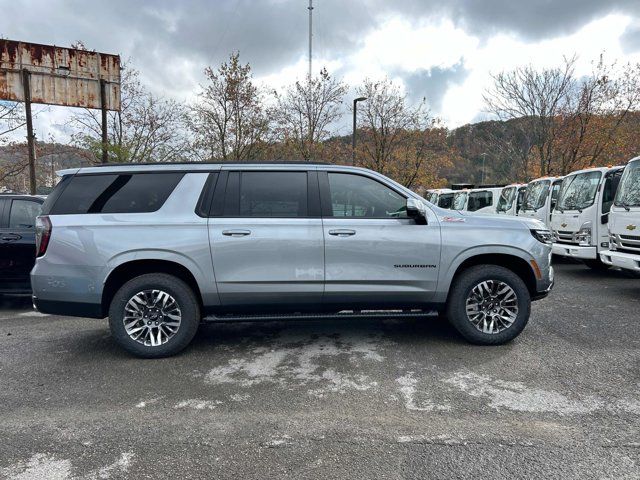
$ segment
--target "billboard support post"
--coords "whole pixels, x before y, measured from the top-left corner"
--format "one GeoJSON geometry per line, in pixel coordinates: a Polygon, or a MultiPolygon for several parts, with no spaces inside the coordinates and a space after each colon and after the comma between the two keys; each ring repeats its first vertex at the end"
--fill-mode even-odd
{"type": "Polygon", "coordinates": [[[26,118],[27,132],[28,156],[30,190],[30,194],[35,195],[36,191],[35,162],[35,136],[33,132],[33,128],[31,104],[30,73],[28,69],[24,68],[22,70],[22,80],[24,92],[24,98],[26,118]]]}
{"type": "Polygon", "coordinates": [[[100,81],[101,113],[102,143],[102,163],[104,164],[108,162],[108,147],[107,124],[107,113],[106,90],[106,82],[103,78],[100,81]]]}

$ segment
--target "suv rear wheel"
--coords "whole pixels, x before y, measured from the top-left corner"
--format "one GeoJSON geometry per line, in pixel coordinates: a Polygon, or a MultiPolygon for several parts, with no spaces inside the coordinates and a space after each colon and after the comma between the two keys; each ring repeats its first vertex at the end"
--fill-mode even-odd
{"type": "Polygon", "coordinates": [[[200,320],[200,310],[198,301],[192,289],[181,280],[168,274],[154,273],[139,276],[125,283],[114,295],[109,310],[109,321],[112,334],[117,343],[132,354],[146,358],[159,358],[173,355],[184,349],[192,340],[197,330],[200,320]]]}
{"type": "Polygon", "coordinates": [[[483,345],[497,345],[512,341],[524,328],[529,320],[531,299],[529,291],[521,278],[509,269],[495,265],[477,265],[462,272],[457,278],[452,288],[447,307],[447,313],[450,321],[463,337],[472,343],[483,345]]]}

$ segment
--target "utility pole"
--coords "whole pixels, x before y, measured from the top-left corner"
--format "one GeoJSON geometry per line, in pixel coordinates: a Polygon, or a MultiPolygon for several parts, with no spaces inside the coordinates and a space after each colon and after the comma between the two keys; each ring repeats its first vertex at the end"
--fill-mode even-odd
{"type": "Polygon", "coordinates": [[[27,130],[28,158],[29,168],[30,194],[35,195],[36,193],[35,159],[35,136],[33,132],[32,114],[31,107],[30,76],[29,69],[23,68],[22,73],[25,107],[27,130]]]}
{"type": "Polygon", "coordinates": [[[488,153],[483,153],[481,154],[482,158],[482,177],[481,184],[484,184],[485,182],[485,162],[487,154],[488,153]]]}
{"type": "Polygon", "coordinates": [[[107,120],[107,114],[106,91],[106,82],[104,79],[100,79],[100,86],[101,108],[101,129],[102,153],[101,162],[104,164],[108,163],[108,143],[107,120]]]}
{"type": "Polygon", "coordinates": [[[313,0],[309,0],[309,6],[307,7],[309,11],[309,67],[308,78],[311,82],[312,74],[312,20],[313,4],[313,0]]]}
{"type": "Polygon", "coordinates": [[[356,123],[357,117],[357,104],[358,102],[367,100],[367,97],[359,97],[353,100],[353,122],[352,145],[352,165],[355,165],[356,157],[356,143],[357,121],[356,123]]]}

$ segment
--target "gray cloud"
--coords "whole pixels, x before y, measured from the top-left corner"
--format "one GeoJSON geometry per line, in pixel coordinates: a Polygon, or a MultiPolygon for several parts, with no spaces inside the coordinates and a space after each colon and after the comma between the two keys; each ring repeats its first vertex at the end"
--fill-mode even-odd
{"type": "Polygon", "coordinates": [[[442,108],[442,102],[444,96],[451,85],[462,83],[466,78],[470,72],[464,68],[461,62],[450,68],[443,68],[435,67],[430,69],[400,74],[404,81],[409,99],[415,102],[425,98],[430,109],[436,112],[440,112],[442,108]]]}
{"type": "MultiPolygon", "coordinates": [[[[176,96],[187,95],[202,78],[201,71],[207,65],[217,65],[233,51],[240,51],[242,61],[250,63],[258,76],[274,73],[304,57],[307,49],[307,0],[111,0],[107,2],[87,2],[83,0],[31,0],[27,8],[22,1],[3,2],[3,12],[0,18],[0,35],[14,39],[63,45],[82,39],[89,48],[101,51],[119,53],[126,59],[130,57],[152,89],[176,96]]],[[[314,41],[317,54],[325,57],[344,58],[358,49],[366,35],[393,15],[415,22],[431,19],[448,18],[466,31],[484,40],[497,32],[509,32],[530,41],[573,32],[591,20],[610,13],[625,13],[640,19],[640,0],[393,0],[315,0],[314,23],[314,41]]],[[[463,80],[468,73],[459,65],[449,70],[434,69],[417,72],[389,72],[404,78],[412,98],[426,96],[433,109],[438,110],[443,96],[450,85],[463,80]]],[[[640,50],[640,28],[637,24],[624,33],[623,46],[629,51],[640,50]]]]}

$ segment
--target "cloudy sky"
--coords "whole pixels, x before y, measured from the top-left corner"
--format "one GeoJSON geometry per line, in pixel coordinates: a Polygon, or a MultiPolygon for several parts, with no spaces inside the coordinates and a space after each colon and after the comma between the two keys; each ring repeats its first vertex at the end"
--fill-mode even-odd
{"type": "MultiPolygon", "coordinates": [[[[487,118],[483,110],[482,93],[490,82],[490,74],[527,63],[539,66],[556,66],[564,56],[579,55],[578,73],[588,73],[591,63],[602,52],[611,60],[640,62],[640,0],[314,0],[314,72],[324,66],[353,85],[366,77],[377,78],[386,76],[398,82],[412,100],[426,99],[432,111],[452,127],[487,118]]],[[[111,0],[97,1],[75,0],[0,0],[3,12],[0,18],[0,38],[66,46],[81,39],[89,49],[110,53],[118,53],[140,70],[143,80],[151,91],[188,102],[203,79],[202,70],[207,65],[216,66],[233,51],[239,51],[242,61],[252,65],[256,79],[269,87],[277,88],[304,76],[307,68],[308,0],[111,0]]],[[[65,119],[69,109],[47,107],[36,121],[37,136],[42,139],[52,134],[59,140],[65,140],[65,119]]]]}

